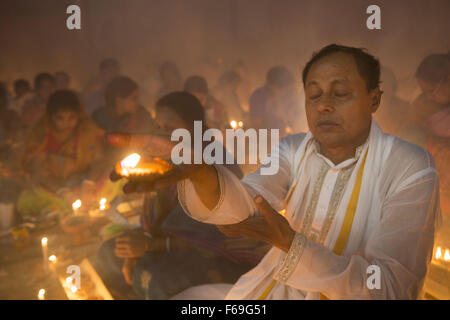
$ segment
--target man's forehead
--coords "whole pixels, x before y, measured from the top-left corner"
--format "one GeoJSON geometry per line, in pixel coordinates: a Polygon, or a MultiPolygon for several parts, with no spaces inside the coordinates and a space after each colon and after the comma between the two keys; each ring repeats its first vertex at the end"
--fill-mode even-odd
{"type": "Polygon", "coordinates": [[[321,58],[312,65],[308,73],[307,78],[307,83],[320,81],[327,80],[327,82],[344,81],[350,81],[363,80],[360,76],[358,70],[354,57],[350,54],[341,52],[336,52],[338,53],[333,53],[321,58]]]}

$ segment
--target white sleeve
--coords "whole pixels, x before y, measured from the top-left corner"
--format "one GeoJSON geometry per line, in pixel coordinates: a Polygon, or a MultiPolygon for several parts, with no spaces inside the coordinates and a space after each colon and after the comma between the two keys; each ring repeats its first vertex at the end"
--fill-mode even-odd
{"type": "Polygon", "coordinates": [[[321,245],[306,239],[302,234],[296,234],[290,249],[283,262],[278,269],[275,279],[289,286],[311,292],[319,292],[331,299],[416,299],[424,280],[433,249],[435,227],[440,216],[439,201],[439,183],[435,169],[428,168],[416,174],[422,177],[403,186],[387,199],[382,209],[382,218],[380,222],[371,233],[363,249],[357,254],[350,256],[342,256],[334,254],[331,250],[321,245]],[[380,279],[380,289],[366,283],[376,284],[375,278],[371,277],[373,270],[367,267],[373,265],[378,267],[380,279]]]}
{"type": "Polygon", "coordinates": [[[275,175],[265,175],[261,174],[261,168],[249,174],[244,179],[240,180],[229,170],[224,165],[214,165],[218,175],[220,191],[220,198],[215,208],[210,211],[203,203],[197,194],[193,185],[189,179],[178,182],[178,195],[180,203],[186,213],[193,218],[201,222],[215,224],[232,224],[240,222],[244,220],[255,213],[256,209],[253,202],[253,198],[258,194],[262,195],[276,210],[280,210],[284,208],[284,201],[291,182],[291,169],[295,152],[304,135],[289,136],[281,140],[275,155],[279,160],[279,167],[275,175]]]}

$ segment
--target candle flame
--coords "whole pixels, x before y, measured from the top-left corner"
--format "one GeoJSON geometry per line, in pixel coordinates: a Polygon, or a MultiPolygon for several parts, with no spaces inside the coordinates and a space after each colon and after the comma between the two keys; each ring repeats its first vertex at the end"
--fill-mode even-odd
{"type": "Polygon", "coordinates": [[[82,206],[82,201],[79,199],[77,199],[77,200],[73,202],[72,207],[73,210],[76,211],[82,206]]]}
{"type": "Polygon", "coordinates": [[[442,252],[440,247],[437,247],[437,248],[435,256],[436,259],[440,259],[442,255],[442,252]]]}
{"type": "Polygon", "coordinates": [[[134,153],[124,158],[121,162],[121,167],[125,169],[128,168],[132,168],[136,167],[140,160],[141,160],[141,156],[139,154],[135,153],[134,153]]]}
{"type": "Polygon", "coordinates": [[[48,241],[48,238],[47,237],[43,237],[41,240],[41,243],[43,246],[47,245],[48,241]]]}
{"type": "Polygon", "coordinates": [[[230,122],[230,126],[233,128],[231,129],[236,129],[238,125],[237,121],[233,120],[231,121],[230,122]]]}
{"type": "Polygon", "coordinates": [[[46,290],[44,289],[40,289],[38,293],[38,296],[39,300],[43,300],[45,297],[46,290]]]}
{"type": "Polygon", "coordinates": [[[445,252],[444,257],[444,261],[450,261],[450,253],[448,249],[446,249],[445,252]]]}
{"type": "Polygon", "coordinates": [[[51,255],[48,259],[50,260],[48,261],[55,262],[56,262],[56,258],[57,259],[55,255],[51,255]]]}
{"type": "Polygon", "coordinates": [[[107,199],[105,198],[101,198],[99,202],[99,207],[101,211],[105,210],[106,209],[107,199]]]}
{"type": "Polygon", "coordinates": [[[65,279],[65,280],[67,284],[71,284],[73,280],[72,277],[71,278],[70,276],[65,279]]]}
{"type": "Polygon", "coordinates": [[[242,128],[243,127],[243,123],[244,122],[240,121],[238,122],[238,126],[242,128]]]}
{"type": "Polygon", "coordinates": [[[71,291],[74,293],[76,293],[78,290],[76,286],[71,286],[71,291]]]}

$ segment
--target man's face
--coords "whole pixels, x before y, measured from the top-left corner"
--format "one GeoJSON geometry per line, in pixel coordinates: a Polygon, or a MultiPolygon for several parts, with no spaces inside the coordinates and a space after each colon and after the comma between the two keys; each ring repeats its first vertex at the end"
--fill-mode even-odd
{"type": "Polygon", "coordinates": [[[334,53],[320,59],[312,65],[308,73],[305,86],[306,106],[306,114],[310,130],[321,146],[328,147],[352,146],[356,147],[363,143],[367,137],[370,130],[371,114],[376,111],[379,105],[380,92],[378,88],[368,92],[365,81],[359,74],[355,60],[350,54],[342,53],[334,53]]]}
{"type": "Polygon", "coordinates": [[[138,90],[135,90],[128,96],[124,98],[117,97],[116,100],[116,112],[118,116],[128,113],[135,113],[139,104],[139,94],[138,90]]]}
{"type": "Polygon", "coordinates": [[[44,80],[44,81],[41,82],[38,89],[37,88],[37,93],[42,100],[47,101],[48,101],[49,97],[53,94],[56,89],[55,85],[53,82],[44,80]]]}

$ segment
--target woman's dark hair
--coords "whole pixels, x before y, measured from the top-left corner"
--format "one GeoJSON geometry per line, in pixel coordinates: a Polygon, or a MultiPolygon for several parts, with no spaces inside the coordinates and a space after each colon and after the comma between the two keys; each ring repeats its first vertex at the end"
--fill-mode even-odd
{"type": "Polygon", "coordinates": [[[23,79],[17,79],[14,83],[14,88],[16,91],[22,89],[26,90],[30,90],[31,89],[30,84],[27,80],[23,79]]]}
{"type": "Polygon", "coordinates": [[[138,84],[129,78],[124,76],[120,76],[115,78],[106,86],[105,92],[105,96],[106,106],[110,107],[114,106],[116,98],[120,97],[121,98],[125,98],[131,95],[134,91],[138,89],[138,84]]]}
{"type": "Polygon", "coordinates": [[[423,59],[417,69],[416,73],[416,77],[431,83],[438,83],[443,80],[450,76],[450,53],[446,54],[432,54],[423,59]]]}
{"type": "Polygon", "coordinates": [[[331,44],[324,47],[319,51],[314,53],[312,57],[306,64],[302,74],[303,84],[305,85],[307,75],[312,65],[322,58],[328,55],[339,52],[351,54],[355,60],[359,74],[365,80],[367,89],[369,92],[379,86],[380,78],[380,63],[376,58],[368,53],[366,49],[333,44],[331,44]]]}
{"type": "Polygon", "coordinates": [[[49,73],[42,72],[44,73],[39,73],[34,79],[34,89],[39,89],[44,81],[46,81],[50,82],[55,85],[56,85],[56,81],[54,77],[54,76],[49,73]]]}
{"type": "Polygon", "coordinates": [[[82,113],[82,109],[80,101],[76,93],[70,90],[63,89],[65,90],[58,90],[51,95],[47,103],[47,115],[51,116],[55,114],[60,111],[72,111],[78,114],[82,113]]]}
{"type": "Polygon", "coordinates": [[[193,121],[201,121],[204,125],[204,110],[199,100],[193,95],[187,92],[181,91],[176,91],[178,92],[173,92],[162,97],[157,101],[156,105],[156,109],[159,110],[162,108],[166,107],[174,112],[188,124],[193,126],[193,121]]]}

